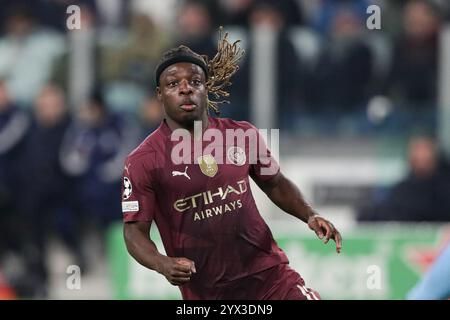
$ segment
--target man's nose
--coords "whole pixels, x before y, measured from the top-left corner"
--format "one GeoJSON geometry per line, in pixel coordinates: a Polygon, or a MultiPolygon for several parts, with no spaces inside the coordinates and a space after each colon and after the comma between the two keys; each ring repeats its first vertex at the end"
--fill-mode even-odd
{"type": "Polygon", "coordinates": [[[188,94],[192,93],[192,88],[187,80],[183,80],[180,82],[179,89],[179,93],[182,94],[188,94]]]}

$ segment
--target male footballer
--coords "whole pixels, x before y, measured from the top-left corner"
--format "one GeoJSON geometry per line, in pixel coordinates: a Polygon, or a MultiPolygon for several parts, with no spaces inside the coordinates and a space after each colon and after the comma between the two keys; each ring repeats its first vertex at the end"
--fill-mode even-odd
{"type": "Polygon", "coordinates": [[[151,134],[126,158],[123,175],[122,204],[125,243],[129,252],[140,264],[161,274],[173,285],[179,286],[183,299],[250,299],[254,300],[271,299],[312,300],[320,299],[319,294],[306,286],[302,277],[289,266],[288,258],[275,241],[269,228],[259,213],[250,189],[249,176],[253,179],[256,183],[279,208],[303,221],[326,243],[332,238],[336,244],[336,251],[340,253],[342,241],[340,234],[333,224],[317,214],[307,203],[297,187],[281,173],[278,164],[258,134],[255,144],[236,145],[234,140],[204,138],[209,130],[224,137],[231,132],[258,132],[251,123],[223,118],[211,117],[209,111],[219,112],[218,102],[209,99],[211,95],[217,98],[229,96],[225,89],[231,77],[238,70],[238,62],[243,53],[236,42],[229,43],[226,35],[220,38],[217,55],[211,60],[192,51],[187,46],[180,46],[165,53],[156,69],[155,76],[157,96],[164,108],[165,116],[158,129],[151,134]],[[200,138],[194,134],[197,124],[201,124],[200,145],[203,151],[199,154],[193,148],[183,153],[173,151],[180,149],[179,133],[192,133],[192,138],[188,144],[197,144],[200,138]],[[159,253],[149,234],[153,220],[158,227],[167,256],[159,253]]]}

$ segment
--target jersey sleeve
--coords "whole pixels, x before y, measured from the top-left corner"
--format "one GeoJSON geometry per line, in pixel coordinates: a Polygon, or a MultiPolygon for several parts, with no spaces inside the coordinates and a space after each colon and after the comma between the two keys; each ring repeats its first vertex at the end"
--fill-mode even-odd
{"type": "MultiPolygon", "coordinates": [[[[256,127],[249,123],[247,123],[249,127],[257,132],[257,143],[253,145],[256,146],[256,150],[249,150],[249,152],[254,154],[253,161],[251,161],[249,171],[250,176],[254,179],[262,181],[267,181],[274,177],[279,173],[280,169],[279,164],[273,156],[271,150],[267,146],[266,142],[262,134],[256,127]]],[[[272,140],[277,137],[271,137],[272,140]]],[[[252,159],[251,155],[249,159],[252,159]]]]}
{"type": "Polygon", "coordinates": [[[140,221],[141,222],[149,222],[153,221],[157,207],[154,186],[155,182],[153,177],[154,175],[152,171],[154,164],[152,163],[154,156],[153,154],[148,154],[144,157],[128,157],[125,162],[122,178],[122,188],[121,199],[123,218],[124,222],[140,221]]]}

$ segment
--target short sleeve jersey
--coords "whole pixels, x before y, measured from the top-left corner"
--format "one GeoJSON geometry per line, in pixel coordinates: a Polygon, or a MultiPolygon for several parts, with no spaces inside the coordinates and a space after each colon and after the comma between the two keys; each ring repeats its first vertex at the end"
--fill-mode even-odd
{"type": "Polygon", "coordinates": [[[248,122],[210,117],[208,127],[200,144],[200,149],[193,146],[196,142],[193,136],[189,142],[181,143],[181,139],[174,139],[174,135],[164,120],[156,131],[147,137],[126,159],[123,173],[122,202],[123,219],[125,223],[134,221],[155,222],[160,233],[164,247],[168,256],[177,257],[185,257],[194,261],[197,273],[193,275],[190,282],[180,287],[184,299],[215,299],[220,297],[220,292],[227,289],[227,284],[237,280],[288,261],[286,256],[276,243],[267,225],[257,209],[249,184],[249,176],[263,180],[270,179],[279,173],[279,167],[256,128],[248,122]],[[206,138],[208,130],[210,138],[206,138]]]}

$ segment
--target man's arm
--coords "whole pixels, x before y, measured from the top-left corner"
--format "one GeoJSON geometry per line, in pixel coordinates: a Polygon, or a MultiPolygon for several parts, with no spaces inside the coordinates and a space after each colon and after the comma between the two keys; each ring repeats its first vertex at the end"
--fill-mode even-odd
{"type": "Polygon", "coordinates": [[[126,222],[124,225],[124,237],[127,249],[131,256],[142,265],[159,273],[165,276],[170,283],[174,285],[181,285],[189,281],[193,273],[196,273],[194,262],[186,258],[174,258],[163,255],[159,253],[155,244],[150,238],[149,234],[151,222],[126,222]]]}
{"type": "Polygon", "coordinates": [[[336,250],[339,254],[342,246],[342,239],[338,230],[334,227],[332,223],[322,217],[319,216],[305,200],[297,186],[280,172],[276,176],[266,181],[262,180],[256,175],[252,177],[256,183],[278,207],[289,214],[300,219],[308,224],[309,228],[313,230],[321,240],[324,238],[325,245],[331,238],[336,242],[336,250]]]}

